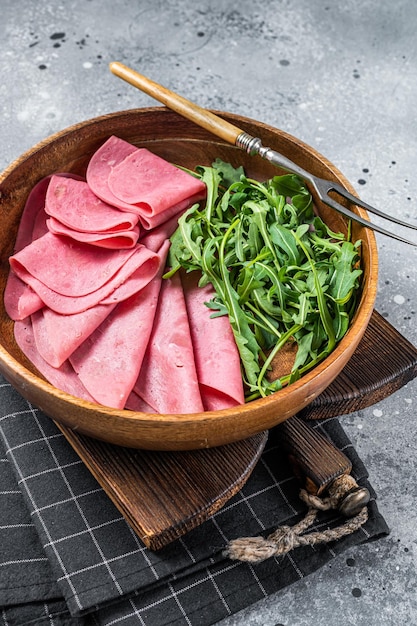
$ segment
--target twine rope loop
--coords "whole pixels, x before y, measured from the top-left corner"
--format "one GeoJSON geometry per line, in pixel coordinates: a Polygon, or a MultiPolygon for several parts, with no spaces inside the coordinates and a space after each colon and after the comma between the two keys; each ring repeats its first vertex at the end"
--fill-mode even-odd
{"type": "Polygon", "coordinates": [[[281,556],[298,547],[308,545],[313,546],[320,543],[328,543],[337,540],[358,530],[368,520],[368,510],[366,506],[361,509],[358,514],[336,528],[319,531],[314,531],[304,534],[306,530],[312,526],[319,512],[337,508],[339,502],[344,495],[358,483],[349,475],[344,480],[340,481],[333,491],[329,490],[329,497],[321,498],[302,489],[299,494],[300,498],[308,507],[307,513],[299,522],[292,526],[283,525],[279,527],[265,539],[261,536],[240,538],[230,541],[223,554],[231,559],[252,563],[259,563],[272,557],[281,556]]]}

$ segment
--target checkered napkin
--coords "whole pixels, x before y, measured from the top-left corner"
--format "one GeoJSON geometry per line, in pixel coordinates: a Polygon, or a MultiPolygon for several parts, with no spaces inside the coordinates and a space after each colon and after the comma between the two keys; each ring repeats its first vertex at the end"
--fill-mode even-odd
{"type": "MultiPolygon", "coordinates": [[[[304,516],[305,507],[298,497],[299,487],[280,449],[276,429],[271,431],[266,449],[247,483],[240,492],[209,520],[180,539],[158,552],[152,552],[144,547],[51,420],[25,400],[0,377],[0,613],[3,624],[93,625],[150,626],[174,625],[205,626],[213,624],[314,571],[349,547],[387,534],[388,529],[376,506],[374,494],[367,480],[366,470],[336,419],[315,424],[352,460],[354,478],[372,492],[368,522],[357,532],[331,544],[298,548],[287,555],[255,565],[229,560],[223,553],[226,544],[236,537],[266,535],[282,523],[291,525],[304,516]]],[[[314,530],[337,526],[344,521],[333,512],[319,515],[314,530]]]]}

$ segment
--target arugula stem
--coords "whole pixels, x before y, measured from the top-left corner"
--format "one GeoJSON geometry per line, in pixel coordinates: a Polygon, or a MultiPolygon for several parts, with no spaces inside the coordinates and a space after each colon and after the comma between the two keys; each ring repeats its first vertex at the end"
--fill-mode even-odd
{"type": "Polygon", "coordinates": [[[211,283],[217,296],[207,305],[221,316],[227,313],[241,359],[242,378],[247,388],[246,401],[269,395],[285,384],[290,384],[325,358],[344,334],[355,311],[360,283],[359,242],[350,242],[351,228],[349,223],[348,236],[332,232],[313,211],[311,195],[301,179],[293,175],[276,176],[263,183],[245,177],[242,167],[236,170],[218,159],[212,167],[198,166],[196,175],[207,184],[207,196],[204,208],[194,205],[178,219],[178,228],[171,239],[167,277],[182,267],[187,271],[199,270],[202,274],[200,285],[211,283]],[[266,375],[273,360],[291,336],[298,344],[296,362],[292,372],[275,381],[268,381],[266,375]]]}
{"type": "Polygon", "coordinates": [[[261,397],[266,395],[263,388],[262,383],[267,371],[278,352],[290,338],[302,328],[302,325],[296,324],[285,332],[287,333],[282,334],[280,340],[276,343],[274,347],[271,351],[261,369],[258,378],[258,386],[261,397]]]}
{"type": "Polygon", "coordinates": [[[294,236],[305,254],[310,263],[310,267],[313,274],[315,287],[317,295],[317,300],[321,319],[328,338],[327,352],[329,353],[334,347],[336,342],[335,334],[333,324],[327,305],[324,293],[316,270],[315,263],[301,239],[295,232],[294,236]]]}
{"type": "Polygon", "coordinates": [[[280,338],[282,333],[279,332],[276,327],[271,324],[265,317],[258,308],[253,305],[249,300],[245,305],[245,306],[251,310],[263,323],[261,323],[255,319],[252,320],[253,323],[256,324],[268,332],[280,338]]]}

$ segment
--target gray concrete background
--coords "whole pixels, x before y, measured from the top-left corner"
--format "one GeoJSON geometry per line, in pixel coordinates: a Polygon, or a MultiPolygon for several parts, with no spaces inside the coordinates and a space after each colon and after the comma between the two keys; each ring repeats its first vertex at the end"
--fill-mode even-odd
{"type": "MultiPolygon", "coordinates": [[[[333,2],[329,0],[199,0],[61,0],[0,0],[0,170],[42,138],[75,123],[104,113],[155,104],[150,99],[109,74],[108,63],[118,59],[203,106],[242,114],[284,129],[316,148],[341,170],[365,200],[394,215],[417,224],[417,35],[417,3],[413,0],[372,0],[333,2]]],[[[417,624],[417,549],[416,384],[415,380],[388,399],[368,409],[340,419],[366,464],[391,532],[388,538],[350,551],[308,578],[221,623],[222,625],[303,626],[360,626],[417,624]]],[[[407,338],[417,345],[416,313],[417,297],[417,249],[379,236],[380,273],[377,309],[407,338]]]]}

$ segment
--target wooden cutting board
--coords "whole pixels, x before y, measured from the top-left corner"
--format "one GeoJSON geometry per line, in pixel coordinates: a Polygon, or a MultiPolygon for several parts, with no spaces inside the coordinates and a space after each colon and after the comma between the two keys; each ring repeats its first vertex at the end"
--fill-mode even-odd
{"type": "MultiPolygon", "coordinates": [[[[116,446],[81,435],[57,423],[68,441],[148,549],[157,550],[199,525],[219,509],[240,490],[249,477],[263,451],[268,434],[264,432],[243,441],[216,448],[183,452],[158,452],[138,450],[116,446]]],[[[345,414],[369,406],[393,393],[417,375],[417,350],[378,313],[374,312],[361,343],[351,359],[333,383],[301,413],[305,419],[321,419],[345,414]]]]}
{"type": "Polygon", "coordinates": [[[199,525],[224,505],[224,503],[239,491],[249,477],[263,451],[267,438],[267,432],[263,432],[249,439],[216,448],[182,452],[158,452],[120,447],[84,436],[57,424],[69,442],[121,513],[148,548],[157,550],[199,525]]]}

